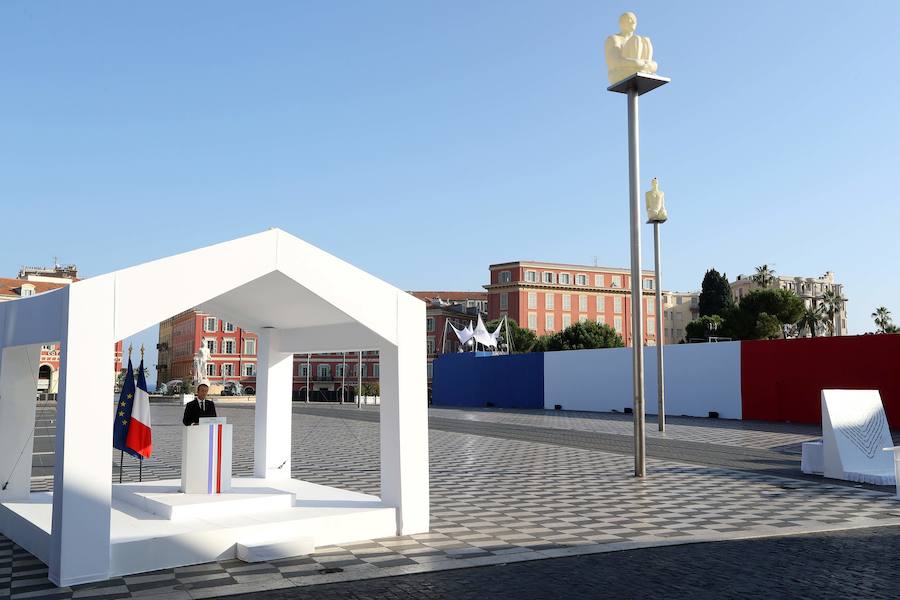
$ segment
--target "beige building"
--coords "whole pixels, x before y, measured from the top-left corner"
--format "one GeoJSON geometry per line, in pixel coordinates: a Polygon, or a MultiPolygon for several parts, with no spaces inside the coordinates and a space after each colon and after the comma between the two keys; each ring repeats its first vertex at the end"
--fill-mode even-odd
{"type": "Polygon", "coordinates": [[[662,298],[664,315],[663,328],[664,344],[676,344],[686,341],[686,325],[693,320],[699,318],[699,292],[673,292],[663,291],[661,294],[662,298]]]}
{"type": "MultiPolygon", "coordinates": [[[[828,271],[821,277],[800,277],[779,275],[775,275],[775,281],[770,287],[790,290],[796,293],[804,302],[809,309],[821,304],[824,294],[828,291],[833,291],[843,298],[843,284],[835,283],[834,272],[828,271]]],[[[737,279],[730,283],[735,302],[739,302],[741,298],[753,290],[761,287],[752,279],[752,275],[738,275],[737,279]]],[[[834,335],[847,335],[848,331],[847,323],[846,300],[841,309],[834,317],[834,335]]]]}

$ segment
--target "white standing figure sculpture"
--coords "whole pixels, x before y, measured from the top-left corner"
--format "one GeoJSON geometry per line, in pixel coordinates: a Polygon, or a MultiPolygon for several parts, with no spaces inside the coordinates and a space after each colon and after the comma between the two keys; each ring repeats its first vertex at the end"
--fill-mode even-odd
{"type": "Polygon", "coordinates": [[[648,221],[661,223],[667,221],[667,214],[664,203],[665,194],[659,188],[658,178],[654,177],[651,181],[651,190],[646,193],[645,196],[648,221]]]}
{"type": "Polygon", "coordinates": [[[198,383],[198,382],[206,377],[207,364],[211,356],[210,350],[204,345],[199,348],[194,356],[193,363],[194,376],[193,380],[195,387],[198,383]]]}
{"type": "Polygon", "coordinates": [[[653,61],[653,49],[650,38],[636,35],[637,18],[634,12],[625,12],[619,19],[620,32],[609,36],[605,42],[605,55],[610,83],[617,83],[636,73],[656,74],[657,70],[657,63],[653,61]]]}

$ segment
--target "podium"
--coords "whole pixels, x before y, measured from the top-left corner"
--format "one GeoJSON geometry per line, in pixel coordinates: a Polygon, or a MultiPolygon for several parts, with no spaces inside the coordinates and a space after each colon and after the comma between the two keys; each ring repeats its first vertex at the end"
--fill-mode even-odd
{"type": "Polygon", "coordinates": [[[232,425],[226,424],[224,417],[200,418],[198,426],[184,426],[182,440],[181,492],[188,494],[216,494],[228,492],[231,488],[232,448],[232,425]]]}

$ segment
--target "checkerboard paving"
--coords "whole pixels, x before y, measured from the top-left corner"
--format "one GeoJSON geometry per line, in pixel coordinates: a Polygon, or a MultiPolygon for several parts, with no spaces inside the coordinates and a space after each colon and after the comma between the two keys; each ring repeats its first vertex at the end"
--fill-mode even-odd
{"type": "MultiPolygon", "coordinates": [[[[802,480],[790,480],[759,474],[650,459],[647,479],[632,478],[631,457],[568,447],[432,430],[430,436],[432,522],[430,533],[318,548],[312,555],[250,565],[234,560],[171,569],[68,588],[55,588],[47,581],[47,567],[0,535],[0,598],[113,598],[155,595],[171,598],[206,597],[265,589],[345,580],[673,543],[692,542],[900,523],[900,505],[891,494],[802,480]]],[[[372,494],[378,492],[379,471],[378,426],[374,423],[338,418],[294,414],[293,477],[372,494]]],[[[181,426],[179,406],[153,406],[155,454],[144,466],[144,479],[178,477],[181,426]]],[[[234,471],[238,476],[252,473],[253,410],[223,408],[220,412],[234,424],[234,471]]],[[[135,480],[138,471],[129,465],[124,479],[135,480]]]]}

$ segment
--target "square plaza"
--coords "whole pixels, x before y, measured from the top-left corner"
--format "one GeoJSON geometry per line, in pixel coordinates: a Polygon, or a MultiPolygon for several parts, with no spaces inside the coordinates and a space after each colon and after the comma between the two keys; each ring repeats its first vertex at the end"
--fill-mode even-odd
{"type": "MultiPolygon", "coordinates": [[[[606,413],[578,415],[538,411],[432,409],[430,414],[431,526],[430,533],[368,540],[342,546],[319,547],[312,555],[251,564],[230,560],[122,577],[101,583],[64,588],[52,586],[42,563],[7,539],[0,540],[0,598],[62,598],[106,594],[110,597],[208,597],[294,586],[301,586],[648,547],[900,524],[900,510],[891,489],[836,484],[714,466],[721,449],[758,456],[761,451],[796,463],[799,443],[819,436],[816,427],[675,418],[661,442],[697,451],[693,463],[655,458],[651,447],[648,479],[629,477],[630,455],[577,447],[565,437],[579,432],[602,439],[627,439],[625,416],[606,413]],[[477,434],[459,432],[472,421],[490,426],[477,434]],[[548,431],[559,434],[555,441],[541,436],[548,431]]],[[[377,493],[379,481],[378,408],[294,404],[291,476],[305,481],[370,494],[377,493]]],[[[161,450],[144,463],[143,481],[178,478],[181,406],[153,404],[154,430],[161,450]]],[[[234,426],[234,476],[252,475],[253,407],[222,405],[221,412],[234,426]]],[[[52,480],[41,474],[52,457],[52,437],[35,452],[33,490],[50,490],[52,480]]],[[[41,405],[38,428],[53,423],[53,405],[41,405]]],[[[126,461],[125,480],[137,481],[137,465],[126,461]]]]}

